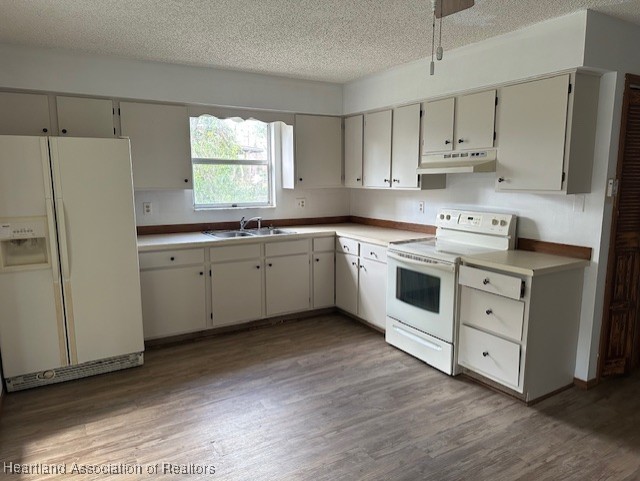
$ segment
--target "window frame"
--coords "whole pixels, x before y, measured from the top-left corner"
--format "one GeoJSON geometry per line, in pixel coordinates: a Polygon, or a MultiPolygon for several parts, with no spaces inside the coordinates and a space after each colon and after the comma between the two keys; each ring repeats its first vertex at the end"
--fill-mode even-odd
{"type": "MultiPolygon", "coordinates": [[[[266,202],[239,202],[212,204],[200,204],[196,203],[196,187],[194,181],[193,190],[193,202],[194,210],[236,209],[265,208],[276,208],[275,185],[275,157],[273,136],[274,134],[274,123],[251,118],[242,121],[253,120],[265,123],[267,128],[267,146],[266,150],[267,154],[267,160],[261,160],[227,159],[215,158],[203,158],[191,156],[192,175],[195,177],[193,169],[195,165],[230,165],[267,166],[268,198],[266,202]]],[[[202,115],[190,115],[188,119],[200,117],[202,115]]],[[[222,120],[226,119],[209,114],[205,114],[222,120]]],[[[191,129],[190,131],[190,146],[191,144],[191,129]]]]}

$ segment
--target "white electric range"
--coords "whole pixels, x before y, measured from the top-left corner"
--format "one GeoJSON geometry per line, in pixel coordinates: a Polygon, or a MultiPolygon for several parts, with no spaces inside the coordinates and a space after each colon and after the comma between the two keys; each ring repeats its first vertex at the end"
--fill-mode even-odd
{"type": "Polygon", "coordinates": [[[512,250],[515,245],[516,216],[511,214],[464,211],[448,209],[439,212],[436,221],[436,236],[431,238],[389,244],[387,257],[388,265],[386,341],[449,375],[457,375],[456,354],[458,309],[458,268],[461,257],[497,250],[512,250]]]}

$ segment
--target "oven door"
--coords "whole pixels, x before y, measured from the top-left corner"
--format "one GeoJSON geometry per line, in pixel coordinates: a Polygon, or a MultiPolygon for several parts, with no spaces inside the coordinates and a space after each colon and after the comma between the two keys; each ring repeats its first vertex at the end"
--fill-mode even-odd
{"type": "Polygon", "coordinates": [[[456,268],[455,264],[435,261],[428,263],[403,257],[393,252],[389,252],[387,258],[388,266],[387,315],[394,319],[449,343],[453,343],[455,316],[456,268]]]}

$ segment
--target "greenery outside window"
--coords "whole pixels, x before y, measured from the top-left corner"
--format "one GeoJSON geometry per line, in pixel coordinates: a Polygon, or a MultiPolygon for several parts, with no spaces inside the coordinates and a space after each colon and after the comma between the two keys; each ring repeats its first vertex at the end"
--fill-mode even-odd
{"type": "Polygon", "coordinates": [[[223,119],[208,115],[190,118],[191,152],[193,172],[194,204],[196,208],[274,207],[273,178],[273,164],[271,144],[271,125],[254,119],[244,120],[236,117],[223,119]]]}

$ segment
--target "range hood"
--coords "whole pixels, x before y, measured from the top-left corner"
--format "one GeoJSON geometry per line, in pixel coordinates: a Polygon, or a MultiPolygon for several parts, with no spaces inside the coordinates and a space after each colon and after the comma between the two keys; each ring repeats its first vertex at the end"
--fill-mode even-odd
{"type": "Polygon", "coordinates": [[[453,152],[438,154],[423,155],[417,170],[417,174],[437,174],[460,173],[487,172],[494,172],[497,158],[497,151],[494,149],[487,150],[460,152],[453,152]]]}

